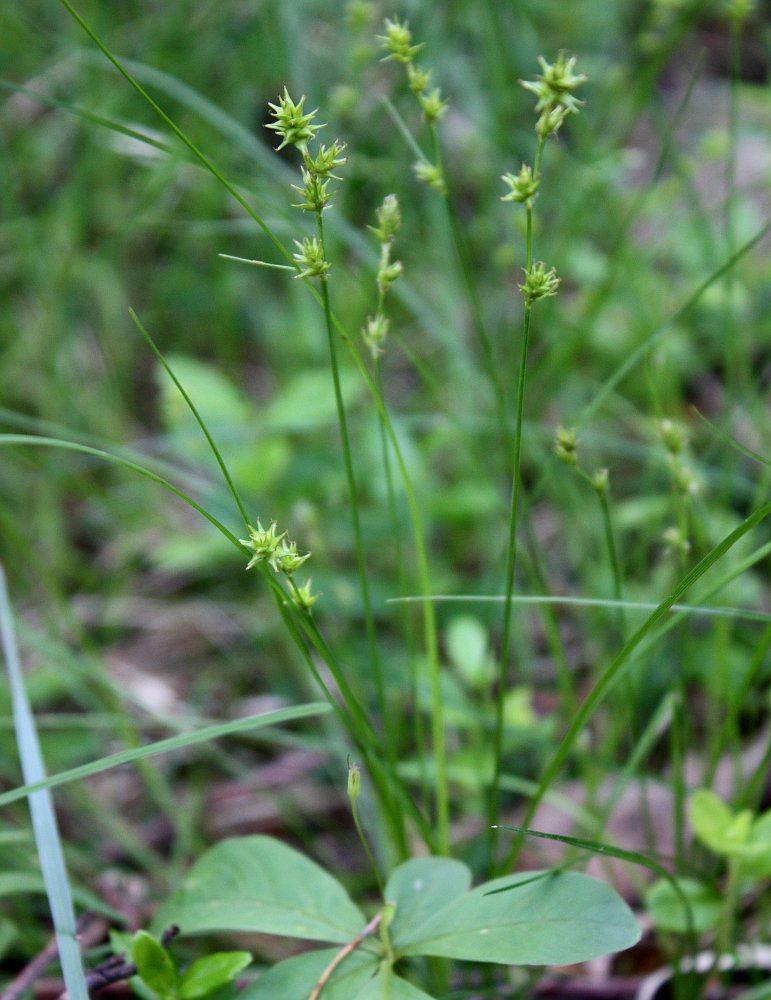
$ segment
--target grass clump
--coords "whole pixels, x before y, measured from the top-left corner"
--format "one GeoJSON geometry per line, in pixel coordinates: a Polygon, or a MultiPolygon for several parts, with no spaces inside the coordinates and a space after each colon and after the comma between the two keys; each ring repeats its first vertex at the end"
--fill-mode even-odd
{"type": "MultiPolygon", "coordinates": [[[[20,173],[8,227],[8,313],[21,335],[4,348],[2,557],[18,602],[29,689],[50,774],[25,778],[59,791],[71,883],[116,920],[118,906],[87,860],[98,850],[147,894],[115,945],[160,996],[235,992],[246,954],[212,951],[215,932],[249,933],[257,955],[246,996],[526,994],[541,973],[526,967],[576,962],[632,945],[639,932],[628,907],[649,913],[680,997],[700,997],[719,969],[729,978],[763,938],[767,917],[768,615],[768,463],[764,421],[767,257],[760,182],[739,183],[737,167],[771,110],[741,74],[754,11],[733,3],[719,14],[732,59],[724,78],[697,53],[706,25],[700,4],[676,10],[543,4],[537,19],[490,4],[408,9],[409,21],[370,3],[348,2],[338,23],[309,3],[219,14],[195,9],[206,30],[193,32],[178,6],[118,22],[62,2],[64,32],[34,43],[42,79],[30,80],[30,48],[7,84],[4,124],[20,173]],[[264,932],[334,945],[299,957],[264,943],[264,932]],[[624,896],[571,869],[603,856],[619,865],[602,873],[624,896]],[[582,921],[595,905],[604,912],[605,946],[594,946],[582,921]],[[182,924],[181,965],[168,949],[163,920],[182,924]],[[724,123],[703,110],[719,86],[729,99],[724,123]],[[560,951],[545,929],[553,912],[568,914],[560,951]],[[114,765],[135,763],[125,786],[109,784],[114,765]],[[48,270],[35,247],[61,245],[48,270]]],[[[26,897],[10,897],[0,924],[0,944],[19,967],[41,948],[44,923],[26,897]]],[[[18,774],[7,765],[3,798],[14,833],[25,830],[18,774]]],[[[34,854],[7,843],[8,867],[33,876],[34,854]]],[[[30,39],[24,18],[14,16],[15,37],[30,39]]]]}

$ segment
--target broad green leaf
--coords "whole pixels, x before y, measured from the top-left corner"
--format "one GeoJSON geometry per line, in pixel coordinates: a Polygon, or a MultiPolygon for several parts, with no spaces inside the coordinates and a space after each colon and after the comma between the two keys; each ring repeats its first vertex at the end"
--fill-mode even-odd
{"type": "Polygon", "coordinates": [[[236,975],[250,964],[252,960],[250,953],[241,951],[215,953],[204,956],[193,962],[181,977],[178,993],[181,1000],[195,1000],[208,994],[232,981],[236,975]]]}
{"type": "Polygon", "coordinates": [[[489,643],[487,630],[477,617],[470,615],[456,615],[447,625],[444,638],[448,657],[462,679],[473,688],[478,688],[490,682],[494,672],[494,666],[489,655],[489,643]]]}
{"type": "Polygon", "coordinates": [[[435,1000],[433,998],[404,979],[394,974],[391,968],[381,966],[376,976],[370,979],[362,990],[351,997],[351,1000],[435,1000]]]}
{"type": "Polygon", "coordinates": [[[721,855],[725,853],[726,843],[726,833],[735,818],[728,806],[712,792],[706,789],[696,790],[691,797],[689,805],[690,820],[695,834],[702,842],[714,852],[721,855]]]}
{"type": "Polygon", "coordinates": [[[144,982],[148,986],[162,997],[171,996],[175,989],[178,978],[178,974],[174,961],[162,944],[145,931],[141,930],[134,935],[131,945],[131,959],[136,966],[138,974],[144,982]]]}
{"type": "Polygon", "coordinates": [[[423,924],[413,929],[400,944],[400,953],[406,955],[426,955],[505,964],[552,965],[572,964],[629,947],[639,940],[640,930],[629,908],[609,886],[578,873],[525,872],[493,880],[455,899],[423,924]]]}
{"type": "Polygon", "coordinates": [[[250,836],[222,841],[206,852],[194,866],[181,887],[162,908],[153,923],[156,928],[177,924],[185,934],[230,931],[258,932],[315,940],[346,943],[355,937],[366,923],[366,919],[337,881],[318,865],[297,851],[268,836],[250,836]]]}
{"type": "MultiPolygon", "coordinates": [[[[295,430],[319,428],[335,423],[337,414],[334,392],[328,370],[307,370],[299,373],[281,389],[280,394],[266,407],[261,415],[263,422],[269,426],[295,430]]],[[[357,373],[347,367],[340,370],[341,387],[348,406],[352,406],[363,394],[365,387],[357,373]]]]}
{"type": "Polygon", "coordinates": [[[739,860],[739,867],[742,874],[749,877],[762,878],[771,876],[771,809],[764,813],[754,822],[746,849],[739,860]]]}
{"type": "MultiPolygon", "coordinates": [[[[238,427],[255,414],[250,403],[237,387],[219,370],[211,364],[184,354],[170,353],[166,360],[190,397],[194,400],[204,419],[213,426],[233,425],[238,427]]],[[[159,365],[156,379],[160,395],[164,426],[167,431],[188,430],[197,444],[199,437],[197,425],[182,395],[159,365]]]]}
{"type": "MultiPolygon", "coordinates": [[[[659,879],[650,886],[645,894],[645,906],[655,926],[661,930],[684,934],[689,932],[687,913],[682,899],[677,893],[670,882],[664,879],[659,879]]],[[[679,888],[690,904],[694,931],[702,932],[716,927],[720,919],[722,908],[720,897],[706,885],[693,879],[683,878],[676,880],[679,888]]]]}
{"type": "Polygon", "coordinates": [[[411,931],[422,924],[455,898],[467,892],[471,884],[471,874],[467,866],[460,862],[444,858],[425,858],[409,860],[398,866],[390,876],[385,889],[384,897],[387,901],[396,903],[396,911],[389,930],[391,938],[398,950],[402,938],[407,939],[411,931]]]}
{"type": "MultiPolygon", "coordinates": [[[[278,963],[265,973],[254,983],[239,994],[238,1000],[307,1000],[324,971],[339,953],[339,947],[308,952],[278,963]]],[[[344,959],[331,975],[322,992],[322,1000],[353,1000],[378,971],[379,957],[362,945],[344,959]]]]}

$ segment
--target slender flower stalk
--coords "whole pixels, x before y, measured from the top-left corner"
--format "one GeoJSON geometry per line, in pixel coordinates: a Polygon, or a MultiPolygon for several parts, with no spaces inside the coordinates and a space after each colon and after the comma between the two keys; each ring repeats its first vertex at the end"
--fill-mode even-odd
{"type": "Polygon", "coordinates": [[[521,482],[522,433],[527,363],[533,306],[539,299],[556,295],[559,280],[553,268],[548,270],[543,263],[533,264],[533,211],[541,176],[540,168],[545,142],[550,135],[555,135],[568,114],[577,113],[580,104],[571,92],[586,79],[573,73],[575,58],[568,59],[562,53],[552,66],[539,58],[543,73],[534,82],[522,81],[524,87],[538,96],[535,112],[541,112],[535,127],[537,138],[535,159],[532,168],[523,166],[517,176],[506,174],[503,178],[510,191],[502,200],[521,202],[525,208],[526,218],[524,282],[519,286],[524,298],[523,327],[515,395],[515,421],[512,454],[513,471],[506,557],[506,573],[493,747],[493,772],[488,801],[488,842],[489,866],[492,872],[497,871],[499,804],[503,759],[504,704],[509,677],[513,594],[517,559],[517,537],[521,482]]]}
{"type": "MultiPolygon", "coordinates": [[[[268,125],[282,140],[277,149],[293,144],[303,155],[302,186],[294,186],[303,197],[296,207],[315,215],[317,234],[295,242],[297,249],[294,258],[298,279],[317,280],[323,309],[345,473],[350,501],[357,570],[365,620],[365,627],[379,714],[385,725],[387,718],[387,710],[383,672],[377,644],[358,504],[358,494],[347,417],[341,384],[334,323],[327,280],[331,267],[326,250],[323,214],[330,204],[333,194],[329,188],[330,180],[339,178],[332,172],[346,162],[342,154],[345,147],[336,141],[329,148],[321,144],[313,156],[307,146],[322,126],[312,124],[317,111],[304,113],[305,96],[295,103],[285,89],[284,94],[271,107],[275,121],[268,125]]],[[[297,605],[307,600],[301,589],[296,588],[292,597],[297,605]]],[[[383,803],[388,813],[397,813],[394,798],[383,803]]],[[[403,829],[398,840],[404,844],[403,829]]]]}

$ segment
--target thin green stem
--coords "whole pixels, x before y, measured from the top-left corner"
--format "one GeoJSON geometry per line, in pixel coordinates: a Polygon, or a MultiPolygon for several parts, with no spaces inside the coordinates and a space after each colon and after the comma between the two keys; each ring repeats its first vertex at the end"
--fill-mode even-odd
{"type": "Polygon", "coordinates": [[[601,509],[605,539],[612,576],[614,598],[618,603],[618,625],[619,631],[622,636],[626,634],[626,617],[623,602],[622,575],[614,534],[610,507],[607,489],[597,491],[601,509]]]}
{"type": "MultiPolygon", "coordinates": [[[[377,645],[360,519],[357,487],[355,478],[346,410],[341,387],[336,342],[326,275],[322,275],[320,283],[335,399],[351,513],[357,569],[363,606],[367,639],[379,713],[384,725],[386,716],[386,702],[382,667],[377,645]]],[[[326,256],[322,215],[320,211],[316,215],[319,241],[325,260],[326,256]]]]}
{"type": "Polygon", "coordinates": [[[505,693],[507,688],[508,668],[511,634],[512,603],[517,552],[517,526],[520,490],[521,447],[526,367],[530,329],[531,307],[526,304],[520,359],[520,366],[516,395],[516,416],[514,436],[513,461],[514,470],[510,504],[503,619],[498,676],[498,685],[493,743],[493,773],[488,804],[488,838],[490,865],[495,869],[495,852],[498,840],[498,821],[500,786],[502,770],[504,716],[505,693]]]}
{"type": "MultiPolygon", "coordinates": [[[[417,666],[415,653],[411,610],[407,606],[402,610],[409,669],[410,700],[412,707],[413,735],[416,753],[421,769],[421,789],[424,808],[429,801],[426,741],[422,714],[419,707],[417,666]]],[[[378,426],[387,497],[387,504],[400,593],[402,597],[407,596],[408,588],[406,569],[404,563],[400,524],[394,487],[387,431],[382,417],[378,413],[378,426]]],[[[399,726],[393,725],[394,732],[390,733],[392,713],[387,712],[385,722],[387,738],[386,743],[392,766],[396,767],[396,748],[399,726]]],[[[375,383],[379,393],[383,396],[382,369],[379,357],[375,357],[375,383]]],[[[378,310],[382,310],[384,296],[380,294],[378,310]]]]}
{"type": "Polygon", "coordinates": [[[355,827],[361,843],[371,867],[377,883],[380,894],[383,897],[384,887],[380,872],[359,819],[357,802],[352,800],[351,805],[352,815],[355,827]]]}
{"type": "MultiPolygon", "coordinates": [[[[516,406],[512,462],[512,483],[506,559],[506,575],[500,657],[499,661],[495,724],[493,742],[493,773],[488,802],[488,843],[489,865],[493,872],[496,868],[495,857],[499,838],[498,827],[500,787],[502,770],[504,715],[505,696],[507,687],[511,632],[512,603],[517,555],[517,529],[521,479],[520,471],[521,465],[523,414],[528,351],[531,323],[532,304],[526,300],[524,310],[523,327],[515,401],[516,406]]],[[[525,271],[529,271],[532,264],[533,250],[533,206],[530,200],[526,205],[526,220],[525,271]]],[[[539,136],[536,149],[534,176],[538,178],[545,137],[539,136]]]]}
{"type": "MultiPolygon", "coordinates": [[[[654,631],[659,623],[682,596],[745,535],[771,514],[771,503],[767,503],[753,512],[739,526],[726,536],[689,571],[639,628],[629,638],[602,674],[571,721],[566,732],[545,769],[522,823],[524,827],[529,826],[544,796],[567,758],[579,735],[622,673],[632,655],[654,631]]],[[[507,867],[514,863],[522,844],[522,838],[518,837],[512,846],[507,862],[507,867]]]]}

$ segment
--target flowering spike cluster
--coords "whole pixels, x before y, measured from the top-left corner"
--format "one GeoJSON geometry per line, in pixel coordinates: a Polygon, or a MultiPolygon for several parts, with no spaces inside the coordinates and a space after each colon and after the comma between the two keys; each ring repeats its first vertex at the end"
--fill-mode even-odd
{"type": "Polygon", "coordinates": [[[264,530],[258,518],[256,528],[248,524],[249,539],[240,539],[241,543],[252,552],[252,556],[247,566],[247,570],[261,563],[266,563],[277,573],[281,572],[290,576],[309,558],[310,554],[298,555],[296,543],[287,541],[287,531],[277,534],[277,521],[271,521],[270,527],[264,530]]]}
{"type": "Polygon", "coordinates": [[[406,21],[402,23],[397,20],[385,19],[386,35],[379,37],[388,53],[385,59],[393,59],[401,63],[405,68],[410,89],[417,99],[427,123],[433,126],[445,112],[448,102],[442,99],[440,88],[428,89],[431,72],[415,64],[415,57],[424,46],[423,43],[413,46],[411,32],[406,21]]]}
{"type": "Polygon", "coordinates": [[[519,173],[516,175],[509,173],[502,175],[502,179],[509,188],[509,193],[501,197],[502,201],[523,203],[528,207],[532,207],[540,184],[540,179],[534,176],[532,168],[529,164],[522,164],[519,173]]]}
{"type": "Polygon", "coordinates": [[[576,466],[578,461],[577,446],[577,435],[575,429],[569,429],[559,426],[555,433],[555,440],[554,449],[555,453],[559,459],[569,465],[576,466]]]}
{"type": "MultiPolygon", "coordinates": [[[[332,195],[329,189],[330,180],[341,180],[332,172],[347,161],[343,154],[346,147],[336,140],[328,147],[320,144],[314,156],[309,152],[308,143],[323,126],[310,124],[318,110],[306,114],[303,110],[305,95],[295,104],[286,88],[277,103],[269,105],[275,121],[265,126],[275,132],[282,138],[278,150],[288,145],[295,146],[301,153],[303,160],[301,171],[302,185],[291,185],[302,196],[302,200],[292,206],[316,214],[318,218],[330,202],[332,195]]],[[[332,266],[325,260],[323,244],[318,238],[306,239],[301,242],[295,241],[299,252],[294,254],[299,278],[323,278],[332,266]]]]}
{"type": "Polygon", "coordinates": [[[413,169],[417,179],[442,194],[446,194],[446,185],[443,172],[441,166],[432,163],[427,160],[418,160],[413,165],[413,169]]]}
{"type": "Polygon", "coordinates": [[[380,260],[376,278],[378,291],[378,308],[375,316],[370,316],[362,330],[362,337],[374,360],[382,353],[384,343],[389,331],[389,321],[384,312],[384,298],[391,286],[403,273],[403,266],[400,260],[391,260],[392,245],[401,221],[401,210],[396,195],[391,194],[387,196],[376,212],[377,225],[369,227],[377,237],[380,244],[380,260]]]}
{"type": "Polygon", "coordinates": [[[269,103],[275,121],[265,126],[276,132],[282,140],[277,150],[281,149],[288,145],[296,146],[302,153],[307,153],[307,143],[323,125],[310,125],[317,113],[318,109],[306,114],[303,112],[304,96],[296,104],[291,98],[285,86],[283,95],[279,97],[277,104],[269,103]]]}
{"type": "Polygon", "coordinates": [[[311,589],[312,583],[310,577],[301,587],[294,586],[290,594],[292,601],[300,610],[309,611],[318,600],[321,595],[312,593],[311,589]]]}
{"type": "Polygon", "coordinates": [[[303,238],[302,242],[294,240],[295,244],[298,248],[298,252],[292,255],[298,267],[298,273],[294,276],[298,279],[324,277],[331,268],[331,264],[325,259],[323,247],[317,236],[303,238]]]}
{"type": "Polygon", "coordinates": [[[385,59],[393,59],[407,66],[411,65],[415,57],[424,46],[424,43],[412,46],[412,34],[406,21],[402,23],[396,19],[392,20],[385,18],[386,36],[377,36],[383,43],[389,54],[385,59]]]}
{"type": "Polygon", "coordinates": [[[310,552],[302,554],[298,553],[296,543],[288,540],[286,531],[277,533],[277,521],[272,521],[266,530],[258,518],[256,527],[248,525],[249,538],[239,540],[252,554],[246,568],[248,570],[262,563],[267,563],[275,573],[281,573],[290,578],[292,600],[299,607],[309,609],[319,597],[311,593],[311,581],[309,580],[300,587],[296,586],[291,578],[310,556],[310,552]]]}
{"type": "Polygon", "coordinates": [[[685,429],[671,420],[666,418],[660,421],[658,428],[660,436],[667,452],[667,460],[674,489],[677,494],[683,497],[690,496],[698,493],[700,489],[700,484],[688,460],[687,435],[685,429]]]}
{"type": "Polygon", "coordinates": [[[564,52],[560,52],[554,64],[547,63],[543,57],[538,57],[542,72],[535,81],[519,81],[523,87],[536,95],[538,99],[535,108],[540,115],[536,125],[536,131],[542,138],[556,134],[567,116],[578,112],[582,102],[574,96],[573,91],[587,80],[584,74],[573,73],[577,57],[567,57],[564,52]]]}
{"type": "Polygon", "coordinates": [[[560,280],[554,268],[546,270],[546,265],[542,262],[538,262],[525,271],[525,282],[519,286],[525,300],[526,306],[530,307],[536,300],[556,295],[560,280]]]}

